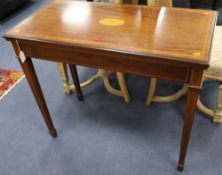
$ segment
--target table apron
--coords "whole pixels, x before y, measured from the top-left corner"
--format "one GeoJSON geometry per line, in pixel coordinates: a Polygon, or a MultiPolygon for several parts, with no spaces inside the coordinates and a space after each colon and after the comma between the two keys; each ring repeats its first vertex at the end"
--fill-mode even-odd
{"type": "Polygon", "coordinates": [[[144,76],[156,77],[156,78],[172,80],[178,81],[187,84],[190,70],[190,66],[182,63],[178,64],[172,61],[160,61],[160,59],[150,58],[144,56],[138,55],[139,56],[126,53],[119,53],[108,50],[100,50],[85,48],[66,47],[60,46],[54,46],[50,44],[45,44],[25,42],[20,42],[20,46],[24,52],[26,56],[34,58],[58,62],[64,62],[64,63],[80,65],[90,67],[98,68],[102,68],[108,70],[122,72],[127,73],[131,73],[144,76]]]}

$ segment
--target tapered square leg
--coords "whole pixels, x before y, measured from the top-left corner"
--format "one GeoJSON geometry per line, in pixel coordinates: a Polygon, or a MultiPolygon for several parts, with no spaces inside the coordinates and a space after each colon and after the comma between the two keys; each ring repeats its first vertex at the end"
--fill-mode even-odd
{"type": "Polygon", "coordinates": [[[190,137],[190,135],[192,127],[193,121],[195,114],[195,112],[197,101],[199,94],[199,89],[188,88],[187,100],[186,105],[185,115],[184,122],[182,138],[181,143],[180,157],[179,158],[178,167],[177,167],[179,171],[183,171],[184,168],[185,158],[187,150],[190,137]]]}
{"type": "Polygon", "coordinates": [[[73,81],[75,86],[77,98],[81,101],[83,100],[83,96],[80,85],[78,76],[76,66],[72,64],[69,64],[70,71],[72,76],[73,81]]]}
{"type": "Polygon", "coordinates": [[[199,92],[201,87],[202,74],[202,70],[198,70],[194,69],[190,71],[190,78],[188,88],[186,104],[184,120],[183,130],[181,142],[180,152],[179,159],[178,163],[177,168],[179,171],[183,171],[185,164],[185,159],[188,146],[191,132],[194,118],[195,114],[195,110],[197,105],[197,101],[199,96],[199,92]]]}
{"type": "Polygon", "coordinates": [[[43,118],[48,129],[50,135],[55,138],[57,135],[56,129],[55,129],[49,112],[40,86],[35,70],[31,59],[32,58],[26,57],[24,61],[22,62],[20,59],[19,61],[24,73],[25,73],[26,77],[27,80],[35,98],[41,112],[43,116],[43,118]]]}

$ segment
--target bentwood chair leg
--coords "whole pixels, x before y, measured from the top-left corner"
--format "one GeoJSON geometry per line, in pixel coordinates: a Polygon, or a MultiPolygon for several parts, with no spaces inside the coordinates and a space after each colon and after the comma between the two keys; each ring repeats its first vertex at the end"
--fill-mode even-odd
{"type": "Polygon", "coordinates": [[[129,103],[130,101],[130,97],[128,91],[127,86],[125,82],[125,78],[124,73],[118,72],[116,73],[118,82],[120,87],[120,90],[125,102],[129,103]]]}
{"type": "Polygon", "coordinates": [[[64,63],[57,63],[57,66],[63,82],[64,92],[67,94],[71,94],[72,91],[70,90],[69,85],[69,79],[67,69],[67,65],[64,63]]]}
{"type": "MultiPolygon", "coordinates": [[[[105,70],[100,69],[99,72],[100,72],[100,76],[102,77],[104,84],[105,87],[107,91],[114,95],[116,95],[124,98],[125,101],[125,94],[121,88],[119,89],[121,90],[116,89],[112,87],[109,81],[109,72],[105,70]]],[[[119,82],[119,84],[121,87],[122,85],[121,83],[121,86],[119,82]]],[[[130,100],[128,99],[130,98],[126,99],[126,100],[130,100]]]]}
{"type": "Polygon", "coordinates": [[[156,88],[157,83],[157,79],[155,78],[151,78],[150,82],[150,86],[147,99],[146,104],[146,105],[150,105],[154,96],[156,88]]]}
{"type": "Polygon", "coordinates": [[[78,76],[76,68],[76,66],[72,64],[69,64],[69,66],[72,77],[74,83],[77,96],[77,97],[81,102],[83,100],[83,96],[80,85],[78,76]]]}
{"type": "Polygon", "coordinates": [[[203,104],[199,96],[197,103],[197,108],[202,112],[206,114],[212,118],[213,120],[215,113],[215,111],[209,108],[203,104]]]}

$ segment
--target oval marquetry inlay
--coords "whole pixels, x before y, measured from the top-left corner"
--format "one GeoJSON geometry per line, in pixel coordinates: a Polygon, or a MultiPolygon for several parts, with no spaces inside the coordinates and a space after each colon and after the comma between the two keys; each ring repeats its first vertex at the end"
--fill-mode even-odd
{"type": "Polygon", "coordinates": [[[195,52],[193,53],[192,54],[192,55],[198,57],[202,55],[202,53],[200,52],[195,52]]]}
{"type": "Polygon", "coordinates": [[[104,18],[100,20],[99,19],[99,23],[103,25],[112,26],[119,26],[124,24],[125,23],[124,20],[112,18],[104,18]]]}

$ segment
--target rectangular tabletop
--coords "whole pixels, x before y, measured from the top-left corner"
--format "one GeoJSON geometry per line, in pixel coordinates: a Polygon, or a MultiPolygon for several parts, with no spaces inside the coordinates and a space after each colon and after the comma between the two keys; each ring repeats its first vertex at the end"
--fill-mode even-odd
{"type": "Polygon", "coordinates": [[[74,45],[105,50],[110,50],[113,52],[122,52],[168,59],[205,64],[208,64],[208,60],[210,52],[209,50],[215,21],[216,12],[201,10],[196,10],[173,8],[161,8],[141,6],[125,5],[118,5],[99,3],[90,3],[71,1],[64,1],[51,4],[42,10],[31,16],[4,35],[6,37],[27,40],[36,40],[39,42],[58,43],[72,46],[74,45]]]}
{"type": "Polygon", "coordinates": [[[51,4],[44,9],[31,16],[3,36],[7,39],[10,40],[38,104],[49,131],[52,137],[56,137],[57,133],[52,121],[37,78],[32,62],[32,58],[45,59],[51,61],[63,62],[69,64],[78,97],[81,101],[83,98],[76,70],[75,65],[82,65],[116,71],[133,73],[135,74],[179,81],[187,84],[187,97],[180,153],[178,164],[178,170],[183,170],[184,166],[185,158],[190,136],[196,106],[202,79],[203,70],[208,66],[212,39],[217,13],[212,11],[171,8],[161,7],[163,8],[141,6],[125,5],[114,5],[102,3],[93,3],[69,1],[64,1],[51,4]]]}

